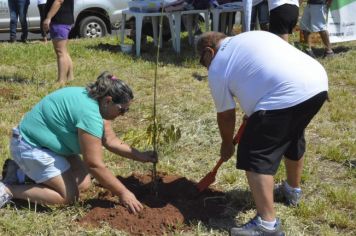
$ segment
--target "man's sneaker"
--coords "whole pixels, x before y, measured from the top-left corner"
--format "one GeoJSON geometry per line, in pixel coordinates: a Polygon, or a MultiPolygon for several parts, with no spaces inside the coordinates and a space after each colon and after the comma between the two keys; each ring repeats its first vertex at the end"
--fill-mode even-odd
{"type": "Polygon", "coordinates": [[[4,184],[0,180],[0,208],[1,208],[7,203],[12,199],[10,198],[12,198],[10,194],[6,192],[6,188],[4,184]]]}
{"type": "Polygon", "coordinates": [[[313,51],[311,50],[313,49],[305,49],[304,52],[308,55],[313,58],[317,58],[316,57],[313,51]]]}
{"type": "Polygon", "coordinates": [[[240,228],[234,227],[230,229],[230,236],[284,236],[285,234],[281,229],[281,223],[279,219],[277,218],[276,220],[275,229],[272,230],[268,229],[262,225],[262,221],[261,217],[257,216],[255,218],[251,219],[248,223],[244,225],[240,228]]]}
{"type": "Polygon", "coordinates": [[[291,189],[286,186],[286,182],[284,180],[282,183],[275,186],[274,192],[275,198],[279,198],[279,197],[283,198],[283,199],[287,205],[296,206],[298,205],[301,199],[302,195],[302,190],[298,189],[291,189]]]}

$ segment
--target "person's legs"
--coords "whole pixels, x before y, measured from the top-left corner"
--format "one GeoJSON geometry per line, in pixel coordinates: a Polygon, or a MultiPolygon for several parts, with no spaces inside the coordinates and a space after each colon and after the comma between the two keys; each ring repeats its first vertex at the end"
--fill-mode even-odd
{"type": "Polygon", "coordinates": [[[41,184],[23,185],[7,185],[10,194],[16,199],[28,200],[32,202],[36,202],[42,204],[68,204],[72,203],[79,198],[79,192],[78,187],[75,182],[72,175],[71,171],[68,171],[63,174],[59,176],[54,177],[46,181],[41,184]]]}
{"type": "Polygon", "coordinates": [[[75,179],[75,181],[80,191],[85,191],[90,188],[91,183],[90,174],[89,176],[87,167],[80,157],[81,156],[72,156],[67,159],[71,166],[71,170],[75,179]]]}
{"type": "Polygon", "coordinates": [[[72,63],[68,54],[67,49],[67,41],[69,40],[54,39],[52,40],[54,49],[57,57],[58,75],[58,82],[63,83],[67,82],[68,78],[68,75],[73,73],[69,71],[72,70],[72,63]]]}
{"type": "Polygon", "coordinates": [[[10,13],[10,40],[11,42],[16,41],[16,31],[17,27],[18,15],[17,5],[16,1],[10,0],[8,0],[8,4],[10,13]]]}
{"type": "Polygon", "coordinates": [[[285,157],[285,163],[287,180],[283,184],[276,188],[277,195],[279,192],[283,194],[287,204],[296,206],[300,201],[302,192],[300,186],[304,162],[304,155],[306,147],[306,143],[304,135],[305,130],[314,116],[316,115],[325,101],[327,97],[327,92],[322,92],[295,107],[293,117],[294,117],[291,128],[294,131],[291,135],[292,140],[289,146],[284,155],[285,157]]]}
{"type": "Polygon", "coordinates": [[[29,200],[32,202],[36,202],[42,204],[70,204],[79,199],[79,191],[84,191],[88,189],[90,185],[90,177],[88,173],[87,169],[83,162],[79,156],[74,156],[66,158],[72,167],[60,175],[52,178],[39,184],[23,185],[7,185],[8,191],[15,199],[29,200]]]}
{"type": "Polygon", "coordinates": [[[21,41],[26,41],[28,36],[28,30],[27,17],[27,13],[29,4],[29,0],[18,0],[18,6],[19,18],[21,25],[22,33],[21,37],[21,41]]]}
{"type": "Polygon", "coordinates": [[[68,51],[67,52],[67,56],[68,66],[67,81],[70,81],[74,79],[73,68],[73,64],[72,60],[68,51]]]}
{"type": "Polygon", "coordinates": [[[57,24],[51,24],[50,29],[50,33],[52,40],[53,46],[57,57],[58,75],[58,82],[63,84],[70,80],[73,80],[73,65],[69,53],[67,49],[68,37],[71,29],[71,25],[57,24]]]}
{"type": "Polygon", "coordinates": [[[251,21],[250,30],[257,30],[256,24],[257,18],[257,6],[253,6],[252,8],[251,15],[251,21]]]}
{"type": "Polygon", "coordinates": [[[306,48],[304,50],[305,53],[313,58],[317,58],[316,57],[312,49],[312,44],[310,39],[311,33],[311,32],[304,30],[303,29],[303,34],[304,42],[303,42],[306,48]]]}
{"type": "Polygon", "coordinates": [[[251,191],[256,205],[257,213],[263,220],[267,221],[271,221],[275,220],[275,212],[273,204],[273,195],[274,183],[274,179],[272,175],[268,175],[260,174],[248,171],[246,171],[246,174],[251,191]]]}
{"type": "Polygon", "coordinates": [[[260,29],[266,31],[270,30],[269,29],[269,16],[268,1],[264,0],[266,1],[261,2],[258,6],[258,17],[260,25],[260,29]]]}
{"type": "Polygon", "coordinates": [[[328,53],[333,53],[333,52],[329,38],[329,35],[327,30],[323,30],[325,31],[320,31],[319,34],[322,40],[325,47],[325,52],[328,53]]]}
{"type": "Polygon", "coordinates": [[[40,26],[41,34],[45,43],[47,42],[47,32],[44,31],[43,26],[43,22],[46,17],[46,4],[40,4],[39,3],[38,8],[40,15],[40,23],[41,21],[40,26]]]}
{"type": "Polygon", "coordinates": [[[305,46],[306,44],[308,48],[310,51],[312,46],[310,40],[310,35],[311,33],[307,31],[303,30],[303,35],[305,46]]]}
{"type": "Polygon", "coordinates": [[[258,111],[251,115],[248,120],[243,134],[239,143],[237,155],[237,168],[245,170],[248,181],[256,207],[257,212],[257,216],[245,225],[239,228],[232,228],[230,231],[231,235],[249,235],[262,231],[268,234],[278,235],[283,234],[280,228],[280,221],[276,218],[274,206],[274,175],[277,170],[283,155],[288,147],[290,142],[288,136],[290,132],[289,128],[292,118],[290,109],[281,109],[272,111],[258,111]]]}
{"type": "Polygon", "coordinates": [[[287,179],[287,183],[293,188],[300,188],[301,177],[303,168],[304,160],[303,156],[300,160],[291,160],[287,158],[285,159],[285,163],[287,179]]]}

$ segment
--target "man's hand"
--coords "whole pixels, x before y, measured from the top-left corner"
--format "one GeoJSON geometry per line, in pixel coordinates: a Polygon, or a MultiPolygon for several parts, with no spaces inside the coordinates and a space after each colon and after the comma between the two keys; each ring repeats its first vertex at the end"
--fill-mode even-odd
{"type": "Polygon", "coordinates": [[[46,32],[48,32],[50,27],[51,19],[47,18],[43,21],[43,30],[46,32]]]}
{"type": "Polygon", "coordinates": [[[131,213],[135,214],[142,210],[143,208],[142,204],[138,201],[133,193],[128,190],[126,191],[125,191],[121,194],[120,195],[120,200],[123,206],[127,208],[131,213]]]}
{"type": "Polygon", "coordinates": [[[235,151],[235,147],[232,142],[228,143],[226,143],[222,142],[221,145],[220,152],[221,158],[225,161],[229,160],[234,153],[235,151]]]}

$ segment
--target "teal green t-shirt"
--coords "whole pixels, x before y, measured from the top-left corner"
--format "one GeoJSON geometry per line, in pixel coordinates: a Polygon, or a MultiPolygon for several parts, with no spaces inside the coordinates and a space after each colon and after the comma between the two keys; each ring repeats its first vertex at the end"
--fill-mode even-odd
{"type": "Polygon", "coordinates": [[[19,125],[21,134],[27,142],[35,146],[47,148],[59,154],[63,155],[80,154],[80,146],[78,138],[78,128],[79,128],[96,137],[101,139],[103,135],[104,129],[103,119],[100,113],[98,102],[88,96],[86,89],[82,87],[68,87],[56,91],[46,96],[27,113],[19,125]]]}

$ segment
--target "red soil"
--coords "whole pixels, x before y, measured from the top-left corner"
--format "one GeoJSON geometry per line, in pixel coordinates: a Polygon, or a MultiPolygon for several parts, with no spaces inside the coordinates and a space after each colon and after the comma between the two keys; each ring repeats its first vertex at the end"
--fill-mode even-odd
{"type": "Polygon", "coordinates": [[[108,224],[112,227],[126,232],[132,235],[160,235],[171,232],[183,230],[189,230],[189,223],[199,221],[207,223],[209,219],[218,217],[223,212],[225,199],[223,193],[212,189],[208,189],[201,193],[197,193],[196,183],[190,181],[183,177],[166,175],[159,172],[158,177],[157,195],[152,192],[152,183],[150,175],[144,175],[134,174],[127,178],[118,177],[136,196],[144,206],[144,209],[137,215],[130,214],[127,209],[120,205],[117,197],[113,197],[109,192],[105,192],[99,195],[98,199],[86,201],[92,208],[79,222],[84,225],[91,225],[97,228],[103,222],[108,224]]]}

